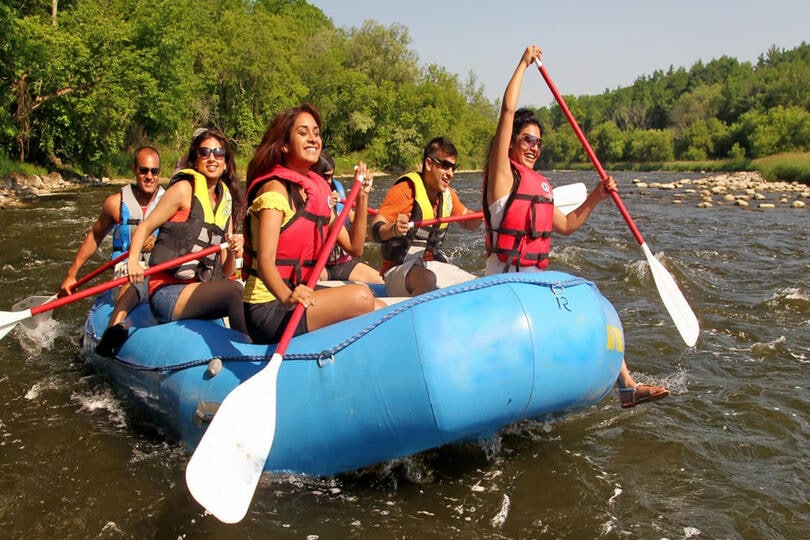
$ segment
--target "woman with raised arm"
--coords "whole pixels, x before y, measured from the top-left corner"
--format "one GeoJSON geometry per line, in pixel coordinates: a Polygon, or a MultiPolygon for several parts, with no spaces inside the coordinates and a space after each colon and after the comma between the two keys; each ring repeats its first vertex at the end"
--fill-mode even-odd
{"type": "MultiPolygon", "coordinates": [[[[608,197],[610,191],[616,189],[616,184],[611,175],[600,181],[580,207],[566,215],[553,205],[553,189],[549,180],[534,169],[542,149],[543,129],[537,116],[530,109],[517,109],[524,73],[542,55],[539,47],[531,44],[524,52],[505,90],[496,133],[492,142],[484,174],[483,199],[486,233],[486,275],[518,271],[541,271],[548,267],[551,231],[568,235],[577,230],[601,201],[608,197]]],[[[621,406],[626,408],[665,397],[670,393],[665,387],[642,384],[635,384],[624,360],[617,380],[621,406]]]]}

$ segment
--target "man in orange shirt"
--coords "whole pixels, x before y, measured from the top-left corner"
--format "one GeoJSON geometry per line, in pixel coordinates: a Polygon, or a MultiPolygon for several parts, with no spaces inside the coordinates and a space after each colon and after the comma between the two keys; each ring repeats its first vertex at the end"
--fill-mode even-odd
{"type": "MultiPolygon", "coordinates": [[[[424,226],[415,225],[412,229],[408,223],[437,218],[474,213],[462,204],[456,192],[450,185],[457,167],[457,150],[448,137],[438,137],[431,140],[424,149],[421,173],[412,172],[400,177],[388,191],[371,226],[372,236],[375,241],[382,243],[381,253],[382,257],[381,274],[385,280],[387,291],[390,296],[415,296],[435,289],[470,280],[475,276],[449,263],[441,250],[447,229],[447,223],[424,226]]],[[[480,218],[460,222],[466,229],[474,230],[481,225],[480,218]]]]}

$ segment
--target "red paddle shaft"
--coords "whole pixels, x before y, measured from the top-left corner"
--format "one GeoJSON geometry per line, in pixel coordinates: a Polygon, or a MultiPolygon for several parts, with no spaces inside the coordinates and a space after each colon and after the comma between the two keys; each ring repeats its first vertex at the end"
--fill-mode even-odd
{"type": "Polygon", "coordinates": [[[411,222],[408,224],[413,227],[431,226],[437,224],[466,221],[478,219],[483,219],[483,211],[479,211],[466,214],[460,215],[442,217],[411,222]]]}
{"type": "Polygon", "coordinates": [[[74,283],[73,287],[78,287],[86,283],[92,279],[118,263],[128,258],[128,252],[124,252],[124,253],[105,263],[100,266],[86,275],[79,279],[74,283]]]}
{"type": "MultiPolygon", "coordinates": [[[[100,293],[113,288],[124,284],[128,282],[128,276],[123,276],[112,280],[54,300],[30,309],[31,315],[36,315],[100,293]]],[[[144,271],[145,276],[173,268],[191,260],[198,259],[227,248],[228,243],[223,243],[216,245],[210,246],[198,252],[190,253],[169,261],[152,266],[144,271]]]]}
{"type": "MultiPolygon", "coordinates": [[[[334,225],[340,223],[345,223],[362,187],[362,176],[356,180],[340,214],[334,222],[332,227],[322,248],[312,272],[306,284],[310,288],[314,288],[319,277],[327,262],[333,247],[342,228],[334,225]]],[[[305,306],[299,302],[294,309],[285,329],[275,350],[276,354],[283,356],[292,338],[300,320],[304,313],[305,306]]]]}
{"type": "MultiPolygon", "coordinates": [[[[604,181],[608,176],[579,126],[573,116],[565,101],[547,72],[541,61],[538,58],[535,62],[541,74],[571,126],[575,132],[583,147],[598,173],[604,181]]],[[[610,194],[613,200],[630,229],[636,240],[641,246],[645,243],[643,238],[618,194],[615,190],[611,190],[610,194]]]]}

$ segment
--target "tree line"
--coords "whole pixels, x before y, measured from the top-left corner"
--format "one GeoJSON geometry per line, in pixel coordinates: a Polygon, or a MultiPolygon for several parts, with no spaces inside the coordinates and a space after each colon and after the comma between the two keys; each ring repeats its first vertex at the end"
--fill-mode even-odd
{"type": "MultiPolygon", "coordinates": [[[[215,126],[231,137],[239,155],[249,158],[275,113],[306,100],[318,105],[323,117],[325,145],[337,156],[359,155],[377,168],[398,171],[416,165],[425,141],[439,134],[451,136],[459,150],[459,161],[463,168],[482,168],[500,107],[488,99],[473,72],[464,79],[435,64],[420,66],[406,27],[369,21],[353,29],[337,28],[318,8],[300,0],[13,0],[0,6],[0,136],[0,150],[8,159],[59,167],[67,166],[99,176],[120,167],[133,147],[146,143],[182,151],[196,126],[215,126]]],[[[601,159],[610,163],[757,157],[785,151],[808,151],[810,140],[810,46],[803,43],[794,50],[769,49],[754,65],[727,57],[639,77],[633,85],[594,96],[565,97],[601,159]]],[[[553,105],[536,109],[545,126],[542,165],[547,167],[588,160],[559,108],[553,105]]]]}

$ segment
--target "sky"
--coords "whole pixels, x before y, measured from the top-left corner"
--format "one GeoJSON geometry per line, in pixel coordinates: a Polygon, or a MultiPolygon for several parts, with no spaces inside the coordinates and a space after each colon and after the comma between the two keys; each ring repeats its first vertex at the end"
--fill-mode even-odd
{"type": "MultiPolygon", "coordinates": [[[[698,61],[705,63],[724,55],[753,63],[770,48],[792,49],[804,42],[810,43],[810,1],[802,0],[683,0],[676,2],[649,0],[559,0],[552,2],[540,0],[308,0],[320,9],[340,28],[360,27],[365,20],[373,20],[387,27],[395,23],[406,26],[411,39],[409,47],[418,54],[420,67],[436,63],[465,82],[471,71],[484,87],[485,95],[493,101],[502,97],[504,89],[527,45],[536,44],[543,50],[543,64],[559,91],[566,95],[593,95],[631,85],[638,77],[674,66],[688,69],[698,61]]],[[[535,68],[524,78],[520,106],[551,105],[553,97],[535,68]]]]}

